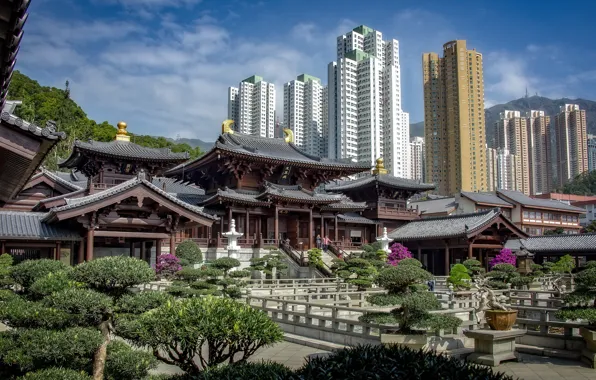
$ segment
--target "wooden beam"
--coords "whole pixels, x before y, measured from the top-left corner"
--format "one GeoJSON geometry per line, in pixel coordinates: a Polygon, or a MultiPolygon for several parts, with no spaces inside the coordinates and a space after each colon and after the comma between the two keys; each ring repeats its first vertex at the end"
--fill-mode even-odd
{"type": "Polygon", "coordinates": [[[94,232],[94,236],[103,237],[119,237],[130,238],[155,239],[168,239],[170,235],[163,233],[137,232],[117,231],[113,231],[99,230],[94,232]]]}
{"type": "Polygon", "coordinates": [[[86,261],[90,262],[93,258],[94,238],[94,228],[89,228],[87,232],[86,243],[86,261]]]}

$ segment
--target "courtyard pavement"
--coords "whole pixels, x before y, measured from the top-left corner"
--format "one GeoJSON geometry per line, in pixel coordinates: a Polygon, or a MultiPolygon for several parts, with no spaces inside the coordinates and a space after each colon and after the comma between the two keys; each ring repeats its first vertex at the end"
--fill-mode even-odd
{"type": "MultiPolygon", "coordinates": [[[[529,380],[553,380],[557,379],[574,380],[596,379],[596,370],[589,368],[582,363],[575,361],[522,354],[520,354],[521,362],[507,362],[495,368],[495,372],[504,372],[514,378],[529,380]]],[[[254,362],[259,362],[263,359],[280,363],[294,369],[301,367],[309,356],[319,356],[326,355],[330,352],[322,350],[287,342],[283,342],[270,347],[261,349],[248,360],[254,362]]],[[[177,367],[161,364],[155,372],[158,373],[179,373],[177,367]]]]}

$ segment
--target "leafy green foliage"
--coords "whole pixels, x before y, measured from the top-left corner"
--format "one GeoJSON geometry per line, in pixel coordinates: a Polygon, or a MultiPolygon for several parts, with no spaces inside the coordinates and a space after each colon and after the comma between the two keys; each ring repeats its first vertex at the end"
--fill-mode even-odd
{"type": "Polygon", "coordinates": [[[52,294],[44,299],[41,303],[46,307],[62,311],[72,316],[82,326],[94,326],[99,324],[103,319],[105,314],[108,314],[112,308],[112,298],[106,295],[90,289],[80,289],[72,288],[57,292],[52,294]]]}
{"type": "Polygon", "coordinates": [[[470,282],[471,278],[468,273],[468,269],[462,264],[456,264],[451,268],[450,275],[447,280],[447,282],[453,285],[456,290],[465,290],[470,288],[470,282]]]}
{"type": "Polygon", "coordinates": [[[543,234],[544,235],[560,235],[565,233],[565,231],[562,227],[558,227],[552,230],[545,230],[543,234]]]}
{"type": "Polygon", "coordinates": [[[71,315],[61,310],[49,308],[44,306],[39,302],[32,302],[15,295],[14,297],[0,304],[0,321],[10,327],[15,328],[38,328],[59,329],[76,324],[71,315]]]}
{"type": "Polygon", "coordinates": [[[166,293],[158,291],[143,291],[143,292],[125,295],[118,300],[116,304],[116,309],[119,313],[136,314],[141,314],[145,312],[158,307],[172,300],[172,297],[166,293]]]}
{"type": "Polygon", "coordinates": [[[203,261],[203,257],[202,252],[200,248],[194,241],[190,240],[185,240],[176,247],[176,255],[180,260],[180,265],[185,266],[192,265],[201,263],[203,261]]]}
{"type": "Polygon", "coordinates": [[[483,267],[481,262],[475,259],[467,259],[469,260],[465,260],[462,264],[467,268],[469,274],[473,277],[475,277],[484,273],[485,271],[483,267]]]}
{"type": "Polygon", "coordinates": [[[323,264],[322,255],[322,250],[317,248],[313,248],[307,251],[308,259],[308,265],[313,268],[322,268],[324,263],[323,264]]]}
{"type": "MultiPolygon", "coordinates": [[[[273,362],[264,362],[260,363],[239,363],[215,368],[202,372],[197,376],[192,379],[203,380],[239,379],[270,380],[289,379],[292,373],[292,371],[287,367],[281,364],[273,362]]],[[[175,379],[179,380],[192,380],[189,378],[180,377],[175,379]]]]}
{"type": "Polygon", "coordinates": [[[105,369],[106,375],[106,380],[132,380],[143,379],[147,377],[149,370],[156,368],[158,363],[155,357],[150,352],[134,350],[127,344],[121,341],[111,341],[108,346],[107,351],[108,356],[105,369]]]}
{"type": "Polygon", "coordinates": [[[596,195],[596,173],[591,171],[587,171],[575,177],[574,179],[563,186],[562,192],[566,194],[587,195],[596,195]]]}
{"type": "Polygon", "coordinates": [[[455,358],[437,354],[431,351],[416,351],[396,346],[374,345],[358,346],[336,351],[329,356],[311,359],[296,373],[295,378],[304,380],[335,379],[397,379],[418,380],[437,379],[448,380],[471,379],[498,380],[513,380],[512,378],[500,373],[494,373],[491,368],[478,366],[455,358]]]}
{"type": "Polygon", "coordinates": [[[38,260],[26,260],[11,268],[10,273],[14,281],[25,288],[29,288],[36,280],[46,277],[49,273],[68,270],[68,266],[60,261],[47,259],[40,259],[38,260]]]}
{"type": "Polygon", "coordinates": [[[566,306],[556,313],[556,317],[565,320],[587,320],[592,327],[596,326],[596,266],[592,266],[578,273],[575,277],[575,281],[576,287],[574,291],[565,296],[566,306]]]}
{"type": "Polygon", "coordinates": [[[10,276],[10,268],[12,267],[13,261],[12,256],[6,253],[2,253],[0,256],[0,289],[6,288],[14,284],[14,282],[10,276]]]}
{"type": "Polygon", "coordinates": [[[153,270],[147,262],[133,258],[121,256],[114,256],[97,259],[77,265],[74,269],[73,274],[73,278],[77,281],[85,283],[96,290],[118,296],[122,295],[127,289],[132,286],[149,282],[155,278],[155,274],[153,270]]]}
{"type": "Polygon", "coordinates": [[[505,289],[509,286],[506,284],[511,284],[514,278],[520,277],[520,275],[517,271],[516,267],[510,264],[498,264],[493,266],[491,271],[485,275],[490,278],[489,286],[496,289],[505,289]]]}
{"type": "Polygon", "coordinates": [[[65,380],[92,380],[91,376],[84,372],[70,369],[60,368],[49,368],[42,370],[28,373],[24,376],[19,378],[19,380],[52,380],[56,379],[65,380]]]}
{"type": "Polygon", "coordinates": [[[570,274],[575,267],[575,260],[571,255],[567,254],[560,258],[556,261],[554,266],[551,269],[552,272],[561,273],[565,273],[570,274]]]}
{"type": "Polygon", "coordinates": [[[37,280],[32,284],[29,290],[32,296],[39,298],[73,287],[79,287],[83,285],[72,280],[71,275],[72,270],[70,268],[67,270],[49,273],[44,277],[37,280]]]}
{"type": "MultiPolygon", "coordinates": [[[[106,121],[99,123],[89,119],[85,113],[70,97],[70,88],[61,89],[44,86],[15,70],[9,88],[9,98],[23,101],[22,105],[16,108],[15,114],[25,120],[44,126],[47,121],[52,120],[56,122],[57,130],[67,132],[67,139],[58,143],[54,154],[47,155],[44,165],[51,170],[56,170],[58,158],[67,158],[72,149],[73,142],[78,139],[84,141],[91,139],[106,142],[114,140],[117,129],[106,121]]],[[[187,144],[178,144],[163,137],[155,137],[130,134],[133,142],[139,145],[154,148],[169,148],[174,152],[188,152],[191,159],[198,157],[203,153],[200,148],[193,148],[187,144]]]]}
{"type": "Polygon", "coordinates": [[[276,249],[272,249],[269,253],[265,255],[261,258],[253,258],[250,265],[251,269],[259,271],[263,271],[267,275],[273,276],[275,270],[276,276],[286,273],[288,266],[285,261],[280,251],[276,249]]]}
{"type": "Polygon", "coordinates": [[[125,338],[129,339],[137,345],[151,347],[156,357],[165,363],[176,365],[189,374],[197,373],[206,368],[210,368],[225,362],[245,361],[259,348],[282,340],[283,332],[266,314],[247,305],[225,298],[204,297],[187,299],[170,302],[148,313],[143,314],[137,320],[131,319],[124,323],[129,325],[123,328],[125,338]],[[235,354],[240,357],[236,361],[235,354]],[[198,356],[199,360],[193,360],[198,356]]]}
{"type": "Polygon", "coordinates": [[[220,258],[214,261],[210,266],[214,268],[223,271],[224,275],[225,277],[229,271],[234,268],[240,266],[240,264],[239,260],[233,258],[225,257],[224,258],[220,258]]]}
{"type": "Polygon", "coordinates": [[[355,285],[358,289],[358,291],[364,291],[368,288],[372,287],[373,281],[377,271],[376,269],[368,260],[360,258],[352,258],[345,261],[343,260],[335,259],[332,268],[335,272],[337,276],[345,280],[345,282],[355,285]]]}

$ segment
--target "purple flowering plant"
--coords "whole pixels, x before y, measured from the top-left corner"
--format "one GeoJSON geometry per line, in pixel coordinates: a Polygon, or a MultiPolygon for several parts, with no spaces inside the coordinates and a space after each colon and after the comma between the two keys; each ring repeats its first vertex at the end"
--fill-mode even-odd
{"type": "Polygon", "coordinates": [[[403,245],[399,243],[394,243],[390,248],[391,252],[389,254],[387,258],[387,263],[393,266],[397,266],[400,261],[407,258],[412,258],[411,252],[403,245]]]}
{"type": "Polygon", "coordinates": [[[514,266],[516,266],[516,256],[511,250],[507,248],[503,248],[496,257],[492,259],[489,263],[489,267],[492,269],[495,265],[502,264],[510,264],[514,266]]]}
{"type": "Polygon", "coordinates": [[[163,254],[158,256],[156,262],[155,268],[156,274],[162,278],[171,278],[175,274],[183,268],[179,263],[180,262],[179,258],[172,254],[163,254]]]}

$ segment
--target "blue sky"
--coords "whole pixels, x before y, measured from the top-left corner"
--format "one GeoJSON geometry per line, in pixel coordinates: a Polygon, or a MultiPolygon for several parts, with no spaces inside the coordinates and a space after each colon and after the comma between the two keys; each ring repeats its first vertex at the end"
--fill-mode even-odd
{"type": "Polygon", "coordinates": [[[335,57],[335,38],[363,23],[382,32],[385,39],[394,38],[400,41],[403,109],[410,113],[411,123],[423,120],[421,58],[422,52],[440,52],[444,43],[454,39],[467,39],[469,47],[484,53],[486,106],[522,97],[527,86],[529,92],[545,96],[596,99],[596,24],[592,24],[596,3],[588,1],[466,1],[376,1],[347,1],[145,0],[32,0],[17,68],[44,85],[63,87],[66,80],[70,80],[73,97],[93,119],[99,122],[106,120],[114,124],[121,120],[127,121],[131,132],[173,137],[177,135],[213,141],[219,133],[221,122],[227,115],[227,88],[256,73],[277,85],[279,113],[283,84],[302,73],[318,76],[326,83],[326,67],[335,57]]]}

